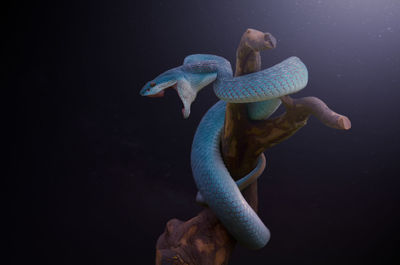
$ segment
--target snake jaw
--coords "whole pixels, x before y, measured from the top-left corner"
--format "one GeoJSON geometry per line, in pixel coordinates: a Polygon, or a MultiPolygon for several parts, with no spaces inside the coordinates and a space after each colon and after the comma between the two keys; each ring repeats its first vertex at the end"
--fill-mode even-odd
{"type": "Polygon", "coordinates": [[[183,105],[182,112],[183,117],[186,119],[188,118],[190,114],[190,110],[192,102],[194,101],[197,95],[197,91],[193,88],[189,81],[188,81],[184,78],[183,78],[179,80],[178,81],[175,87],[174,87],[176,90],[180,99],[181,99],[183,105]]]}
{"type": "Polygon", "coordinates": [[[172,87],[176,85],[177,81],[176,79],[172,79],[165,82],[160,82],[152,81],[148,82],[142,89],[141,88],[140,95],[144,96],[153,97],[162,97],[164,94],[165,89],[172,87]]]}
{"type": "Polygon", "coordinates": [[[171,88],[175,89],[178,95],[181,100],[183,105],[182,114],[185,119],[189,117],[190,113],[190,109],[192,102],[196,99],[197,93],[196,86],[191,84],[187,79],[175,71],[172,74],[170,70],[169,72],[161,75],[155,79],[147,83],[140,91],[140,95],[150,97],[163,97],[166,89],[171,88]]]}

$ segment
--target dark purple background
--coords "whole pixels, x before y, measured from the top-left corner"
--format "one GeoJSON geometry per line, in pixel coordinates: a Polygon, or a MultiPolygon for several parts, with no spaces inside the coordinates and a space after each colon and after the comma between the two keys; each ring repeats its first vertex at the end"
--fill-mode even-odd
{"type": "Polygon", "coordinates": [[[196,189],[191,174],[189,157],[192,138],[200,118],[217,99],[209,87],[200,93],[193,105],[191,118],[182,120],[180,100],[172,90],[162,99],[141,98],[138,92],[145,83],[163,71],[181,64],[185,56],[194,53],[209,53],[224,56],[234,64],[236,47],[242,34],[248,27],[271,32],[278,40],[277,49],[262,54],[264,68],[293,55],[300,57],[309,68],[309,84],[298,96],[318,96],[337,112],[348,115],[354,128],[346,132],[327,128],[314,118],[292,138],[267,152],[268,168],[259,182],[260,216],[273,233],[270,243],[260,251],[251,251],[238,247],[233,254],[230,264],[310,265],[349,264],[392,264],[399,254],[400,190],[399,170],[400,98],[400,2],[395,0],[300,1],[169,1],[56,1],[28,3],[14,1],[2,10],[5,28],[10,34],[1,36],[6,45],[2,65],[5,69],[8,86],[2,87],[7,137],[2,139],[11,147],[8,153],[11,162],[4,179],[11,180],[6,186],[5,203],[11,225],[5,229],[12,235],[7,240],[16,265],[24,262],[46,264],[154,264],[156,241],[168,220],[175,217],[186,221],[202,209],[194,203],[196,189]]]}

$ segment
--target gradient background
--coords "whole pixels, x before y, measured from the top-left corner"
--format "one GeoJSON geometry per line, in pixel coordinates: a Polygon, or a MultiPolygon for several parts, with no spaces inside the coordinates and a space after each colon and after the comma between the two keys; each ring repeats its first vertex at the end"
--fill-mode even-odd
{"type": "Polygon", "coordinates": [[[209,86],[200,93],[193,105],[191,117],[184,121],[181,115],[181,104],[175,92],[171,91],[162,99],[141,98],[139,94],[140,87],[163,71],[181,64],[185,56],[194,53],[209,53],[224,56],[234,64],[236,48],[242,34],[249,27],[272,33],[278,40],[277,49],[262,53],[263,69],[293,55],[300,57],[309,68],[309,84],[298,96],[318,96],[334,110],[349,117],[354,127],[349,131],[340,131],[324,127],[316,118],[311,118],[308,125],[291,138],[267,152],[268,168],[259,182],[260,215],[273,234],[270,242],[263,250],[251,251],[237,247],[229,264],[306,264],[310,265],[347,264],[393,264],[399,255],[400,189],[399,171],[400,95],[400,2],[396,0],[286,1],[170,1],[56,1],[28,3],[14,1],[1,11],[5,29],[2,40],[6,45],[2,61],[7,83],[2,91],[4,120],[9,124],[3,130],[8,134],[3,140],[9,147],[4,208],[11,223],[5,230],[12,235],[6,239],[16,264],[24,262],[47,264],[154,264],[155,243],[170,218],[189,219],[202,209],[194,203],[196,188],[191,176],[189,157],[192,138],[201,117],[217,100],[209,86]]]}

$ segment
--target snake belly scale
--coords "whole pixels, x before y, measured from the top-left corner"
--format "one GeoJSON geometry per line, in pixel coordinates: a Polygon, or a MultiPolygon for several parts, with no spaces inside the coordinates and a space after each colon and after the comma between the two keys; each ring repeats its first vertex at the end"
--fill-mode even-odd
{"type": "Polygon", "coordinates": [[[251,119],[267,119],[281,104],[279,97],[297,92],[305,87],[308,81],[308,70],[298,57],[291,57],[274,66],[261,71],[237,77],[233,77],[231,65],[227,60],[220,56],[204,54],[194,54],[185,58],[183,65],[166,71],[145,85],[140,92],[142,96],[162,96],[166,88],[171,87],[175,88],[184,106],[182,113],[185,118],[189,117],[191,105],[200,89],[213,82],[214,92],[221,100],[211,107],[201,120],[194,137],[191,152],[191,162],[194,179],[199,190],[204,200],[227,229],[240,244],[252,249],[262,248],[269,241],[270,233],[268,229],[243,197],[237,185],[224,164],[220,150],[220,138],[224,124],[226,103],[248,103],[248,114],[251,119]]]}

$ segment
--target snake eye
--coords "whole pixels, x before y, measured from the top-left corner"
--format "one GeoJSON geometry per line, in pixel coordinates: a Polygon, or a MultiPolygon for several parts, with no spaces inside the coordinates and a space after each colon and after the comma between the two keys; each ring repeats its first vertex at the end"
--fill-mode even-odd
{"type": "Polygon", "coordinates": [[[156,83],[155,82],[151,82],[150,85],[150,87],[152,87],[156,86],[156,83]]]}

